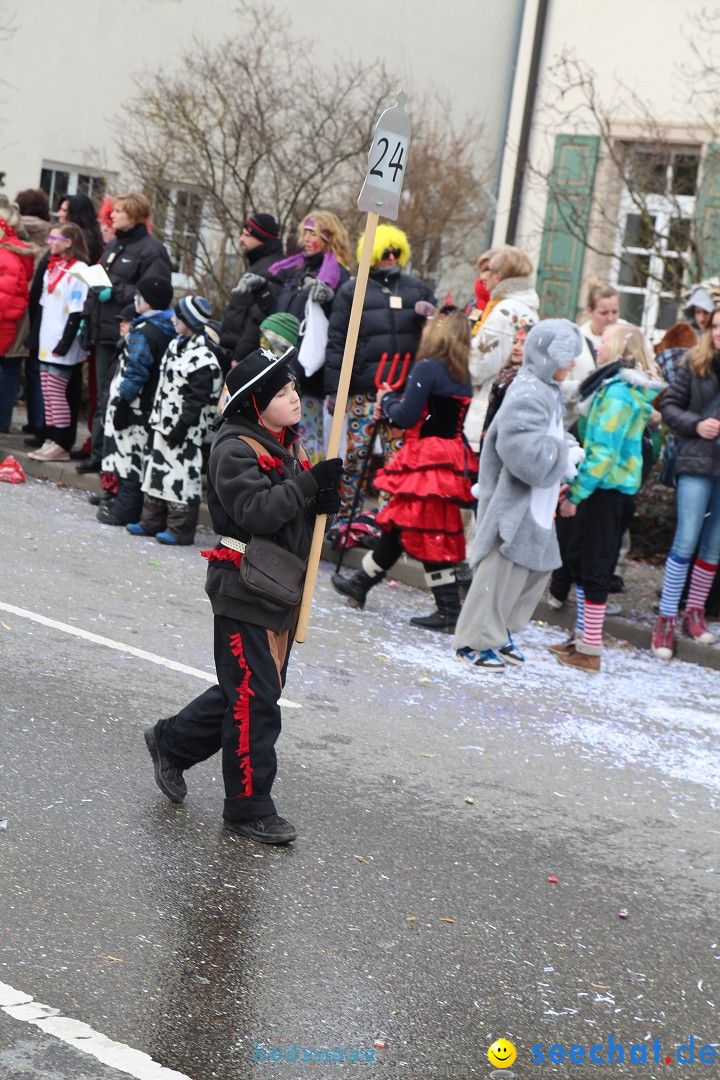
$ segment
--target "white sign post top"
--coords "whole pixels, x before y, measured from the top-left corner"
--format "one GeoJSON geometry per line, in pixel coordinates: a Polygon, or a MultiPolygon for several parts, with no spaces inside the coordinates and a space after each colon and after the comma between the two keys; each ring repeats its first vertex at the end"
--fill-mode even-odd
{"type": "Polygon", "coordinates": [[[390,220],[396,220],[399,212],[399,202],[407,163],[411,129],[409,119],[404,108],[408,96],[402,90],[397,93],[397,104],[383,112],[377,123],[368,158],[368,169],[357,204],[358,210],[377,213],[390,220]]]}

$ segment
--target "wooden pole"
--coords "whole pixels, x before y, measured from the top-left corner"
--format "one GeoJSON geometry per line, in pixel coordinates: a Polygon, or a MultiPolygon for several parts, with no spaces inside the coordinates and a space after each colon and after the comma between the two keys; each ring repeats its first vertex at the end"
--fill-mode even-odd
{"type": "MultiPolygon", "coordinates": [[[[327,458],[337,458],[359,330],[376,230],[380,214],[370,211],[367,218],[344,351],[327,453],[327,458]]],[[[295,639],[298,643],[303,643],[306,637],[325,529],[327,515],[318,515],[316,519],[295,639]]]]}

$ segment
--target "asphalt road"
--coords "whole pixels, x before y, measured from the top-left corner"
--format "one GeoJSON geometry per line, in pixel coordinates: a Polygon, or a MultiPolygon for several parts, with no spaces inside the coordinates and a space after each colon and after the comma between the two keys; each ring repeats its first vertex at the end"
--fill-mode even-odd
{"type": "Polygon", "coordinates": [[[354,1074],[395,1078],[492,1076],[487,1047],[500,1036],[514,1043],[518,1060],[496,1076],[673,1076],[677,1050],[694,1036],[694,1080],[716,1078],[719,1066],[699,1062],[700,1047],[720,1043],[720,1011],[718,673],[677,662],[666,666],[623,646],[608,649],[598,678],[562,669],[543,647],[561,634],[537,625],[521,638],[529,659],[525,671],[486,676],[454,662],[449,638],[407,628],[409,616],[427,609],[428,596],[403,586],[379,585],[360,614],[342,605],[322,567],[310,634],[291,659],[276,793],[280,811],[298,825],[298,842],[285,849],[268,849],[222,831],[219,761],[209,761],[187,774],[190,795],[183,808],[167,803],[155,786],[142,728],[201,692],[212,678],[211,621],[199,546],[174,550],[97,523],[82,494],[31,479],[25,486],[0,485],[0,820],[0,1004],[0,1077],[16,1080],[118,1080],[122,1077],[269,1080],[354,1074]],[[606,1060],[608,1039],[624,1047],[625,1064],[570,1064],[549,1046],[578,1046],[606,1060]],[[538,1044],[547,1060],[532,1060],[538,1044]]]}

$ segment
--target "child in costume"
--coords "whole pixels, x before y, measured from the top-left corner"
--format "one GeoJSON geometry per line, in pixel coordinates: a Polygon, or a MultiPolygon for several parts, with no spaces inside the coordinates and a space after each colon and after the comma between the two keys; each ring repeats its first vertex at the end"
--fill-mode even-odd
{"type": "Polygon", "coordinates": [[[465,541],[460,506],[471,501],[470,489],[477,471],[477,458],[463,437],[463,422],[473,393],[468,372],[470,345],[469,321],[461,311],[445,315],[438,315],[425,327],[418,358],[401,399],[387,384],[376,393],[375,416],[387,418],[394,427],[407,430],[402,448],[375,477],[375,487],[392,495],[375,520],[382,531],[378,545],[364,556],[361,567],[349,579],[335,573],[331,581],[336,590],[349,598],[350,606],[363,608],[368,591],[382,579],[404,551],[423,562],[427,584],[431,587],[438,610],[429,615],[411,619],[412,625],[451,633],[461,609],[455,567],[465,556],[465,541]]]}
{"type": "Polygon", "coordinates": [[[241,578],[242,561],[251,538],[260,536],[305,561],[309,554],[316,513],[335,514],[340,504],[338,486],[342,462],[340,458],[311,465],[297,440],[296,426],[301,419],[301,407],[290,365],[295,356],[294,348],[280,358],[262,349],[250,354],[228,373],[223,408],[223,423],[211,450],[208,472],[208,505],[219,540],[214,550],[201,553],[209,560],[206,585],[214,616],[215,659],[218,682],[175,716],[160,721],[144,733],[153,760],[157,784],[169,799],[182,803],[188,791],[182,772],[221,749],[225,796],[223,817],[226,828],[264,843],[279,844],[295,840],[295,827],[277,814],[271,791],[277,770],[275,744],[281,729],[280,699],[299,608],[255,594],[241,578]]]}
{"type": "Polygon", "coordinates": [[[643,435],[653,416],[653,401],[665,386],[641,330],[628,324],[611,324],[604,331],[598,347],[597,389],[583,400],[583,410],[588,419],[581,436],[586,455],[560,507],[561,517],[577,517],[570,539],[566,561],[576,588],[577,611],[575,633],[568,642],[551,648],[560,663],[591,673],[599,673],[603,646],[602,633],[609,591],[623,534],[632,516],[634,496],[640,488],[643,477],[643,435]]]}
{"type": "Polygon", "coordinates": [[[142,486],[144,497],[140,521],[125,526],[133,535],[154,536],[160,543],[191,545],[194,540],[202,492],[202,447],[204,438],[213,421],[223,381],[219,361],[204,334],[212,316],[210,306],[203,296],[189,296],[180,300],[174,309],[173,322],[177,335],[171,342],[163,356],[158,384],[149,420],[152,443],[145,470],[142,486]]]}
{"type": "Polygon", "coordinates": [[[68,223],[52,228],[49,234],[50,257],[44,274],[41,304],[42,311],[39,332],[39,357],[40,379],[45,410],[45,444],[28,456],[41,461],[68,461],[75,435],[68,392],[71,378],[76,366],[85,360],[87,353],[81,346],[77,336],[88,291],[87,286],[69,271],[87,269],[87,248],[81,227],[68,223]]]}
{"type": "Polygon", "coordinates": [[[145,469],[147,436],[146,428],[155,397],[162,358],[175,333],[169,309],[173,296],[173,285],[167,278],[148,276],[138,282],[134,305],[135,313],[127,337],[123,342],[116,368],[111,377],[106,408],[102,466],[103,474],[111,473],[118,477],[115,498],[111,501],[103,500],[97,512],[97,520],[104,524],[119,526],[138,521],[142,511],[143,499],[141,485],[145,469]]]}
{"type": "Polygon", "coordinates": [[[550,573],[561,561],[555,530],[554,517],[562,481],[574,475],[575,465],[585,454],[563,427],[563,400],[560,386],[583,347],[579,330],[566,319],[552,319],[539,322],[527,333],[523,364],[486,435],[479,468],[477,526],[470,562],[475,572],[456,627],[454,643],[457,659],[488,672],[503,672],[507,664],[521,666],[525,659],[513,641],[512,632],[520,630],[529,622],[546,585],[550,573]]]}

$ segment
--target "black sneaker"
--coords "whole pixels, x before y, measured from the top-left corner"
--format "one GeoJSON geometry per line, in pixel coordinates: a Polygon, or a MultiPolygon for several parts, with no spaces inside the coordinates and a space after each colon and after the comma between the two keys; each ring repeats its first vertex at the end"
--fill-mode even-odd
{"type": "Polygon", "coordinates": [[[271,844],[283,844],[296,840],[296,830],[288,821],[275,814],[265,816],[245,821],[232,821],[224,819],[225,828],[262,843],[271,844]]]}
{"type": "Polygon", "coordinates": [[[154,726],[149,726],[144,733],[145,741],[149,752],[153,760],[156,783],[162,792],[172,801],[176,803],[182,803],[187,795],[187,787],[183,777],[182,770],[173,765],[169,759],[159,751],[156,739],[154,726]]]}

